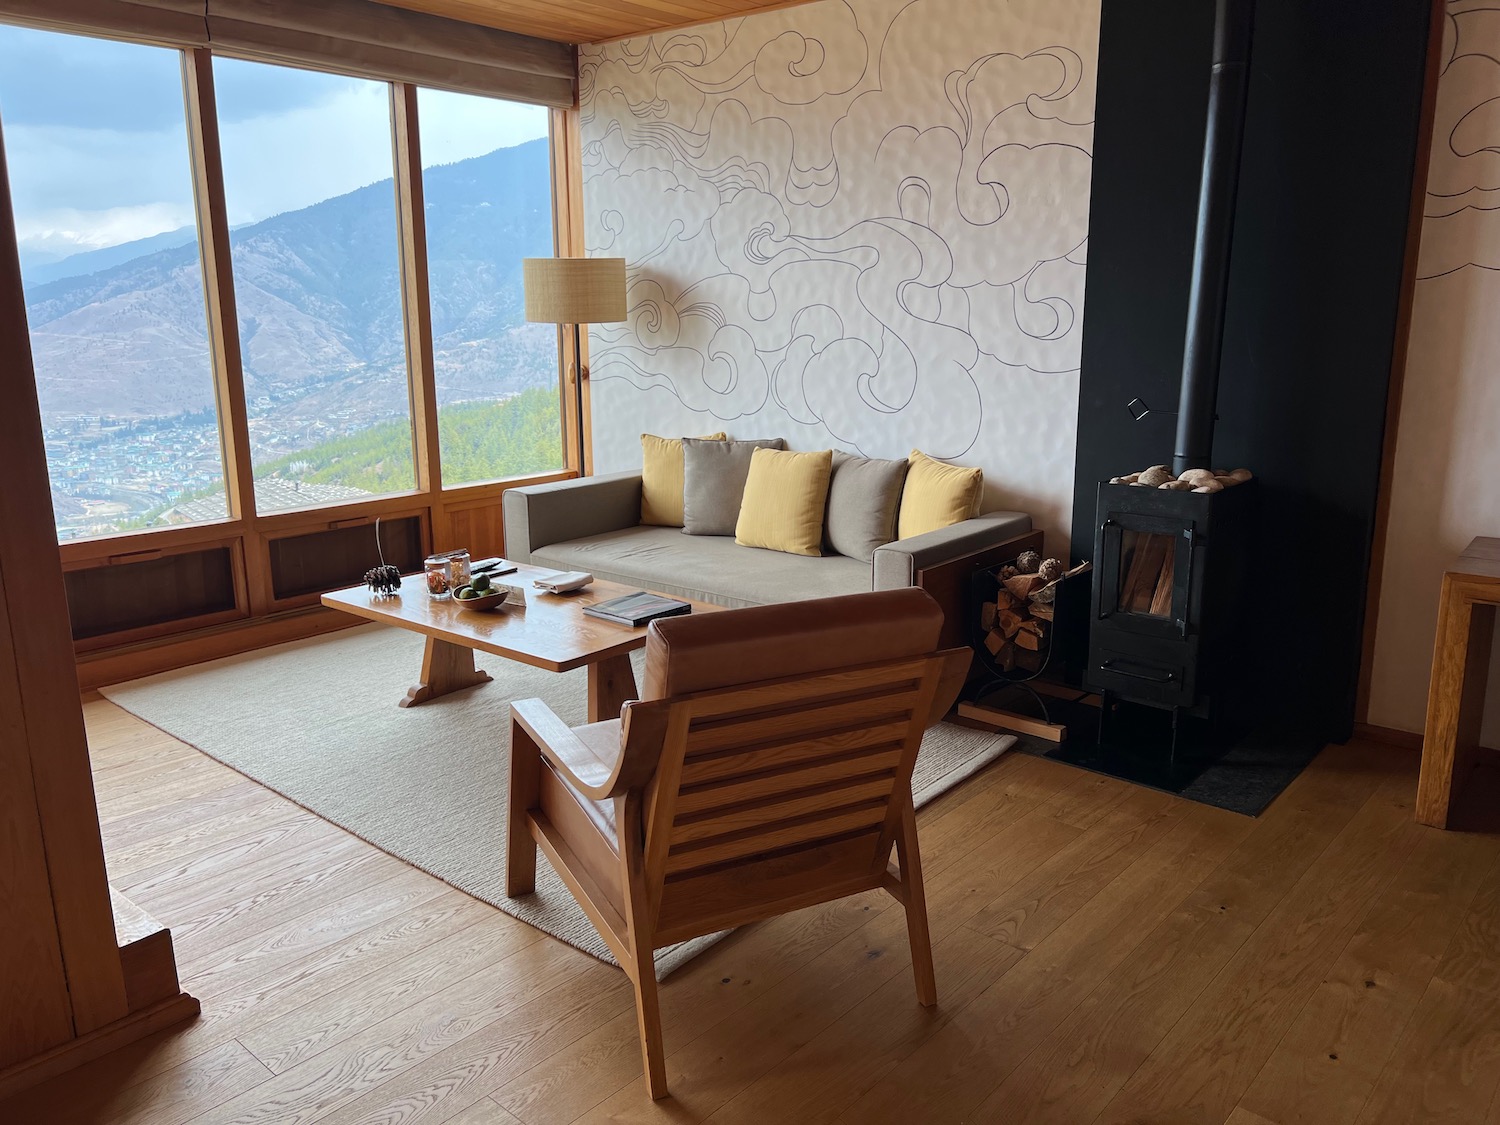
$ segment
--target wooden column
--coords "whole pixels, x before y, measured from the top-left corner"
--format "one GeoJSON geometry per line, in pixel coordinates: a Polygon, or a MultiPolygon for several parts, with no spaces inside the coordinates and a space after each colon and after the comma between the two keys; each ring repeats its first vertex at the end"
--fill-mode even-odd
{"type": "MultiPolygon", "coordinates": [[[[104,861],[74,660],[69,615],[56,536],[3,146],[0,138],[0,391],[5,397],[0,416],[0,638],[0,900],[7,916],[0,930],[0,1096],[28,1079],[66,1066],[74,1044],[114,1045],[131,1015],[104,861]]],[[[184,996],[190,1006],[172,1016],[177,1020],[197,1007],[184,996]]]]}

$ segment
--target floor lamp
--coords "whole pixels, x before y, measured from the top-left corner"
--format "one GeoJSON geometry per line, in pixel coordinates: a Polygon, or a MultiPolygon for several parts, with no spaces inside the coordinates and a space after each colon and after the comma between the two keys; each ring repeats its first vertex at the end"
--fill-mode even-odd
{"type": "Polygon", "coordinates": [[[586,474],[583,385],[589,371],[582,361],[583,325],[620,322],[627,319],[625,259],[621,258],[523,258],[523,276],[526,321],[572,326],[574,340],[574,389],[576,416],[579,476],[586,474]]]}

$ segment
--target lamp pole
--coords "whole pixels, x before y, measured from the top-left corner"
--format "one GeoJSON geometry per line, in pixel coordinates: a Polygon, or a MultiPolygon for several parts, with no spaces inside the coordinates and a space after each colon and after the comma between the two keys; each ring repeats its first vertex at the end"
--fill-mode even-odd
{"type": "Polygon", "coordinates": [[[584,429],[584,396],[583,392],[584,368],[582,357],[581,342],[582,338],[581,325],[574,323],[573,327],[574,343],[574,369],[575,417],[577,444],[578,469],[580,478],[587,475],[585,434],[584,429]]]}

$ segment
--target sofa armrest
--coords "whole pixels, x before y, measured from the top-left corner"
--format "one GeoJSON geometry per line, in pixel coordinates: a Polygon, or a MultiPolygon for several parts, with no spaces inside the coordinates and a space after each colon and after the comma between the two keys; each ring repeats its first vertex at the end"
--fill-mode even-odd
{"type": "Polygon", "coordinates": [[[944,610],[944,623],[939,642],[944,647],[967,644],[967,622],[972,576],[978,569],[1008,561],[1028,549],[1041,551],[1043,538],[1040,531],[1031,531],[1031,517],[1018,512],[993,512],[941,529],[882,546],[873,553],[872,586],[878,590],[919,584],[944,610]]]}
{"type": "Polygon", "coordinates": [[[534,551],[547,545],[633,527],[639,523],[642,479],[640,472],[626,472],[509,489],[502,495],[502,506],[506,556],[513,561],[528,563],[534,551]]]}
{"type": "Polygon", "coordinates": [[[874,590],[893,589],[916,584],[921,572],[987,552],[1031,531],[1033,523],[1027,514],[1015,512],[992,512],[943,528],[881,546],[874,551],[872,563],[872,586],[874,590]]]}

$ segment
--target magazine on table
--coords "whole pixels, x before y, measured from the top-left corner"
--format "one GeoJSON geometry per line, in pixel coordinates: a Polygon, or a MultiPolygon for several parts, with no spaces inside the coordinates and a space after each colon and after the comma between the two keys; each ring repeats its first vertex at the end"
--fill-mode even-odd
{"type": "Polygon", "coordinates": [[[653,620],[691,613],[691,603],[642,591],[638,591],[582,608],[586,615],[636,627],[646,624],[653,620]]]}

